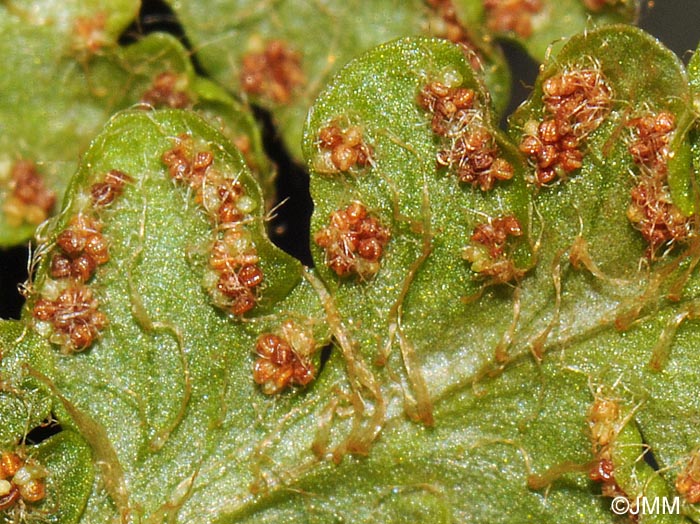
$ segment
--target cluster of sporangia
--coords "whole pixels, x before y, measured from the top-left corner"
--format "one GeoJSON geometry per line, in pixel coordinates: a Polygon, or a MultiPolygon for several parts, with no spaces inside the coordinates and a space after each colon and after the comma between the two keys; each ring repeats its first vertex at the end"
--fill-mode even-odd
{"type": "MultiPolygon", "coordinates": [[[[331,214],[328,226],[315,233],[314,240],[317,245],[324,249],[326,264],[341,277],[355,275],[364,281],[374,276],[380,268],[379,262],[390,237],[390,232],[378,219],[370,214],[365,206],[359,202],[353,202],[346,208],[335,211],[331,214]]],[[[373,148],[364,141],[362,129],[358,126],[349,126],[344,129],[335,121],[320,130],[317,144],[321,153],[315,162],[315,171],[329,173],[348,172],[355,168],[364,168],[373,165],[373,148]]]]}
{"type": "Polygon", "coordinates": [[[614,474],[614,466],[612,458],[612,446],[624,422],[620,417],[619,403],[615,400],[601,397],[596,397],[588,413],[589,436],[592,444],[592,450],[595,460],[589,471],[589,479],[601,484],[601,494],[605,497],[614,498],[619,496],[629,498],[616,481],[614,474]]]}
{"type": "Polygon", "coordinates": [[[434,11],[437,16],[429,22],[430,31],[431,35],[448,40],[462,47],[463,50],[472,67],[477,71],[482,71],[483,65],[479,53],[467,31],[459,19],[454,3],[450,0],[426,0],[426,2],[434,11]]]}
{"type": "Polygon", "coordinates": [[[347,172],[354,167],[363,168],[372,164],[373,149],[363,140],[363,130],[358,126],[352,126],[342,129],[338,123],[334,122],[320,130],[318,141],[322,154],[316,163],[316,170],[320,172],[347,172]]]}
{"type": "Polygon", "coordinates": [[[457,13],[452,0],[426,0],[426,4],[430,6],[440,18],[440,24],[433,24],[434,35],[448,40],[454,43],[463,45],[470,49],[473,47],[465,30],[458,18],[457,13]]]}
{"type": "Polygon", "coordinates": [[[581,168],[583,155],[581,148],[584,139],[599,126],[611,109],[612,91],[598,67],[566,71],[548,78],[542,85],[545,117],[540,123],[533,120],[525,123],[525,135],[520,145],[520,150],[531,159],[536,169],[535,176],[532,182],[539,186],[549,184],[559,179],[565,179],[567,175],[581,168]]]}
{"type": "Polygon", "coordinates": [[[258,300],[259,289],[264,280],[262,271],[258,265],[260,260],[250,233],[244,225],[250,218],[250,214],[255,208],[255,201],[246,195],[244,188],[237,177],[226,176],[222,171],[213,166],[214,156],[210,150],[197,148],[191,135],[181,135],[175,141],[175,146],[163,154],[162,160],[168,168],[170,175],[176,182],[188,185],[195,194],[195,201],[203,207],[216,229],[216,235],[208,260],[209,270],[205,275],[205,284],[215,304],[239,317],[254,308],[258,300]]]}
{"type": "Polygon", "coordinates": [[[19,454],[3,450],[0,454],[0,511],[8,511],[14,508],[31,503],[41,502],[46,496],[45,478],[49,475],[45,468],[34,459],[24,459],[19,454]]]}
{"type": "Polygon", "coordinates": [[[102,224],[98,215],[100,211],[110,205],[123,191],[126,184],[134,181],[128,174],[113,169],[105,175],[103,180],[92,185],[90,191],[90,207],[71,218],[67,227],[57,235],[49,266],[50,279],[44,284],[43,293],[35,302],[32,311],[37,331],[47,335],[50,341],[60,346],[65,354],[82,351],[90,347],[107,324],[107,317],[99,308],[99,302],[87,283],[93,276],[98,266],[106,263],[109,259],[107,242],[102,233],[102,224]]]}
{"type": "Polygon", "coordinates": [[[463,258],[472,264],[471,268],[481,276],[491,279],[493,283],[503,283],[518,280],[524,276],[525,270],[517,267],[512,259],[508,255],[506,248],[509,237],[520,237],[524,232],[518,219],[513,215],[506,215],[491,219],[476,226],[470,238],[472,243],[465,247],[463,251],[463,258]]]}
{"type": "MultiPolygon", "coordinates": [[[[533,18],[542,11],[545,3],[541,0],[483,0],[483,4],[486,14],[486,20],[487,26],[490,30],[498,33],[511,32],[522,38],[527,38],[531,36],[533,31],[533,18]]],[[[607,6],[615,6],[626,0],[582,0],[584,7],[594,12],[600,11],[607,6]]]]}
{"type": "Polygon", "coordinates": [[[299,53],[289,49],[286,43],[280,40],[272,40],[267,42],[264,49],[260,52],[250,52],[243,56],[240,77],[240,83],[242,88],[246,93],[264,98],[279,104],[285,104],[289,102],[295,89],[304,84],[305,78],[301,66],[301,58],[299,53]]]}
{"type": "Polygon", "coordinates": [[[510,180],[513,176],[513,169],[509,162],[498,156],[498,151],[493,136],[481,123],[481,113],[475,105],[475,92],[471,89],[463,87],[450,87],[434,80],[429,83],[419,92],[417,100],[419,106],[432,114],[431,128],[436,135],[446,138],[447,147],[439,151],[436,156],[438,165],[449,167],[458,177],[461,182],[477,185],[483,191],[489,191],[497,180],[510,180]]]}
{"type": "MultiPolygon", "coordinates": [[[[423,109],[432,113],[431,128],[435,134],[447,139],[447,147],[438,151],[436,158],[438,166],[445,166],[455,173],[461,182],[477,186],[483,191],[490,191],[496,182],[510,180],[514,174],[513,166],[500,156],[494,137],[482,123],[483,116],[475,103],[475,91],[464,87],[449,87],[434,80],[422,88],[417,97],[417,103],[423,109]]],[[[505,215],[477,225],[471,237],[472,243],[463,251],[463,257],[472,264],[472,270],[498,284],[523,277],[524,271],[516,267],[505,248],[509,237],[522,236],[522,226],[514,215],[505,215]]]]}
{"type": "Polygon", "coordinates": [[[685,499],[688,503],[693,504],[700,503],[700,452],[695,451],[681,472],[677,476],[675,484],[676,489],[685,499]]]}
{"type": "MultiPolygon", "coordinates": [[[[613,399],[597,396],[588,413],[589,436],[592,444],[592,451],[595,459],[588,473],[590,479],[601,484],[601,494],[605,497],[613,498],[622,496],[628,498],[630,503],[630,507],[634,512],[636,501],[631,499],[616,482],[612,453],[612,447],[616,438],[626,421],[625,417],[621,416],[619,402],[613,399]]],[[[700,502],[700,453],[694,453],[677,477],[675,486],[679,494],[683,496],[688,503],[693,504],[700,502]]]]}
{"type": "Polygon", "coordinates": [[[687,240],[692,230],[692,222],[690,218],[683,215],[679,208],[672,203],[667,179],[668,173],[669,142],[676,127],[674,115],[666,110],[627,120],[626,126],[632,130],[633,137],[627,148],[639,170],[637,185],[631,190],[631,203],[627,211],[627,217],[640,232],[649,245],[647,253],[650,257],[654,257],[657,250],[661,246],[687,240]]]}
{"type": "Polygon", "coordinates": [[[367,280],[374,276],[380,269],[380,261],[390,237],[390,231],[380,223],[378,219],[370,214],[365,206],[358,202],[352,202],[346,208],[332,212],[330,218],[329,225],[317,232],[314,236],[314,241],[325,250],[325,262],[338,276],[343,277],[356,274],[361,280],[367,280]]]}
{"type": "Polygon", "coordinates": [[[187,81],[187,77],[170,71],[165,71],[156,76],[148,90],[144,92],[140,101],[155,108],[164,107],[183,109],[191,107],[192,101],[186,91],[187,81]]]}
{"type": "Polygon", "coordinates": [[[37,225],[46,220],[53,208],[56,200],[55,193],[47,188],[34,163],[27,160],[21,160],[12,165],[9,182],[9,193],[3,206],[3,210],[8,226],[17,227],[25,223],[37,225]]]}
{"type": "Polygon", "coordinates": [[[279,333],[265,333],[258,338],[256,345],[257,358],[254,364],[253,375],[255,382],[261,386],[261,390],[268,395],[278,393],[290,385],[306,386],[315,378],[315,368],[310,358],[316,349],[314,339],[310,332],[292,321],[287,319],[281,326],[279,333]]]}
{"type": "MultiPolygon", "coordinates": [[[[195,201],[203,207],[216,230],[216,236],[209,255],[208,268],[204,278],[204,285],[209,292],[215,305],[237,316],[241,316],[253,309],[258,301],[260,287],[264,280],[262,271],[258,265],[260,260],[250,233],[245,226],[256,206],[254,200],[245,194],[245,189],[236,177],[228,177],[214,165],[214,155],[204,147],[198,147],[191,135],[181,135],[176,139],[174,147],[163,154],[162,160],[168,168],[170,176],[178,183],[186,184],[194,193],[195,201]]],[[[282,324],[279,333],[265,333],[259,337],[255,349],[257,357],[253,367],[253,379],[267,395],[277,393],[292,385],[304,386],[313,380],[315,371],[310,358],[315,349],[313,338],[293,322],[288,321],[282,324]]]]}
{"type": "Polygon", "coordinates": [[[508,32],[512,31],[520,37],[525,38],[531,36],[533,30],[532,17],[537,14],[542,10],[543,4],[542,0],[484,0],[483,4],[486,12],[488,28],[492,31],[499,32],[508,32]]]}

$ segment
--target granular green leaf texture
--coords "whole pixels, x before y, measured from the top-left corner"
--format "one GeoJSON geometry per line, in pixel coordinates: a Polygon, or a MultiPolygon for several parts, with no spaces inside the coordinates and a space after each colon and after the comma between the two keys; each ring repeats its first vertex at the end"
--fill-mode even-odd
{"type": "Polygon", "coordinates": [[[229,139],[192,111],[129,111],[117,114],[91,144],[69,186],[62,212],[43,230],[22,321],[0,322],[0,437],[5,448],[22,450],[24,436],[48,420],[58,420],[61,431],[31,449],[48,470],[46,501],[26,508],[55,522],[172,522],[179,523],[340,522],[611,523],[634,517],[638,496],[678,503],[672,512],[638,512],[641,524],[698,521],[693,496],[698,457],[698,259],[695,168],[699,150],[691,84],[680,60],[641,30],[612,25],[574,37],[544,64],[530,99],[511,117],[509,133],[502,133],[480,78],[460,48],[440,39],[402,38],[369,50],[343,67],[321,92],[307,118],[303,141],[315,207],[310,238],[316,269],[306,268],[273,246],[266,237],[264,198],[257,182],[229,139]],[[631,506],[631,515],[616,516],[610,504],[615,496],[631,506]],[[290,372],[268,377],[271,368],[290,372]]]}

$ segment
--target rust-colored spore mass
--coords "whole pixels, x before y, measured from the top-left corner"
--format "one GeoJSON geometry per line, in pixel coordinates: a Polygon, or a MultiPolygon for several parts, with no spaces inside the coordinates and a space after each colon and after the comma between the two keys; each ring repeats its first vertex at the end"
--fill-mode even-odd
{"type": "Polygon", "coordinates": [[[657,177],[664,177],[667,173],[667,165],[670,139],[676,127],[675,115],[667,111],[662,111],[656,114],[650,114],[628,120],[625,125],[632,130],[634,137],[628,147],[629,151],[637,165],[650,171],[657,177]]]}
{"type": "Polygon", "coordinates": [[[52,211],[56,201],[56,196],[54,192],[48,189],[34,162],[26,160],[20,160],[13,165],[10,175],[9,193],[3,207],[4,214],[9,225],[16,227],[24,223],[37,225],[44,221],[52,211]]]}
{"type": "Polygon", "coordinates": [[[474,103],[476,96],[475,92],[471,89],[463,87],[449,87],[439,82],[433,81],[424,86],[418,94],[417,101],[419,107],[433,114],[431,125],[433,132],[440,136],[452,136],[457,134],[464,128],[465,124],[472,120],[474,103]]]}
{"type": "Polygon", "coordinates": [[[209,270],[206,287],[216,306],[226,310],[237,316],[241,316],[250,311],[257,305],[264,277],[256,247],[245,224],[253,205],[239,179],[225,176],[214,164],[213,152],[197,148],[191,135],[182,135],[177,138],[175,146],[163,154],[162,160],[167,167],[170,175],[176,182],[188,185],[193,190],[196,202],[202,206],[216,230],[216,237],[212,245],[208,260],[209,270]]]}
{"type": "Polygon", "coordinates": [[[477,186],[484,192],[492,189],[496,181],[510,180],[514,174],[513,165],[498,156],[499,152],[493,136],[481,123],[481,116],[475,106],[475,91],[462,87],[448,87],[439,82],[429,82],[418,94],[417,102],[420,107],[432,113],[431,127],[434,133],[446,138],[446,147],[437,152],[436,158],[438,166],[446,167],[457,176],[461,182],[477,186]]]}
{"type": "Polygon", "coordinates": [[[647,256],[653,258],[661,246],[687,241],[692,232],[692,219],[683,215],[679,208],[672,203],[668,186],[662,181],[649,177],[642,176],[636,186],[631,189],[631,202],[627,210],[627,216],[632,224],[642,235],[648,244],[647,256]]]}
{"type": "Polygon", "coordinates": [[[456,9],[452,0],[426,0],[426,2],[435,12],[440,19],[440,23],[431,25],[432,33],[435,36],[446,39],[462,47],[473,68],[478,71],[482,69],[482,65],[476,48],[471,38],[463,25],[458,18],[456,9]]]}
{"type": "Polygon", "coordinates": [[[357,126],[350,126],[343,130],[337,123],[334,122],[320,130],[318,139],[318,143],[321,150],[329,153],[331,163],[338,172],[346,172],[355,166],[362,168],[369,166],[372,162],[373,152],[373,148],[364,142],[362,129],[357,126]]]}
{"type": "Polygon", "coordinates": [[[380,269],[380,261],[390,237],[390,231],[382,225],[376,217],[370,215],[364,205],[358,202],[353,202],[347,208],[335,211],[331,213],[329,225],[317,232],[314,236],[314,242],[325,250],[325,256],[326,264],[339,276],[343,277],[354,274],[363,279],[368,279],[374,276],[380,269]]]}
{"type": "Polygon", "coordinates": [[[258,266],[259,258],[255,249],[244,230],[238,227],[226,231],[222,238],[215,241],[210,254],[209,265],[218,276],[216,286],[219,292],[223,295],[221,303],[216,304],[229,310],[235,315],[239,316],[251,310],[257,303],[258,291],[264,280],[263,272],[258,266]]]}
{"type": "Polygon", "coordinates": [[[522,227],[518,219],[511,214],[506,216],[498,217],[489,222],[478,224],[475,229],[471,237],[472,241],[477,242],[485,246],[489,249],[489,254],[494,258],[501,257],[504,253],[504,249],[509,236],[517,237],[522,235],[522,227]]]}
{"type": "Polygon", "coordinates": [[[492,135],[483,127],[476,128],[458,137],[454,142],[452,148],[439,151],[437,155],[437,161],[439,165],[449,167],[454,170],[460,182],[478,186],[481,191],[488,191],[492,189],[496,181],[504,181],[512,179],[514,172],[512,165],[504,159],[497,156],[498,152],[492,135]]]}
{"type": "Polygon", "coordinates": [[[315,377],[315,368],[309,357],[313,349],[313,341],[308,334],[294,333],[300,329],[292,321],[288,321],[282,326],[282,336],[272,333],[265,333],[258,338],[255,349],[257,357],[253,367],[253,377],[255,382],[260,385],[263,393],[270,395],[278,393],[291,386],[307,386],[315,377]],[[297,342],[301,347],[296,347],[293,342],[297,342]]]}
{"type": "Polygon", "coordinates": [[[648,243],[647,256],[653,259],[660,248],[687,241],[693,232],[693,222],[691,217],[686,217],[672,201],[667,179],[668,175],[669,144],[676,128],[676,120],[674,115],[666,110],[629,119],[625,125],[631,130],[632,136],[628,144],[628,150],[639,171],[636,184],[631,191],[631,201],[627,211],[627,217],[648,243]]]}
{"type": "Polygon", "coordinates": [[[3,450],[0,454],[0,511],[8,511],[14,508],[19,502],[30,503],[37,503],[44,499],[46,495],[45,477],[49,474],[39,462],[32,458],[27,458],[17,453],[3,450]]]}
{"type": "Polygon", "coordinates": [[[494,283],[504,283],[520,279],[525,273],[524,269],[517,268],[507,249],[509,238],[522,236],[524,229],[515,215],[505,215],[490,220],[484,223],[477,224],[470,238],[471,244],[464,249],[463,258],[472,263],[472,270],[476,272],[482,277],[490,278],[494,283]]]}
{"type": "Polygon", "coordinates": [[[63,290],[55,300],[41,297],[34,304],[32,314],[37,320],[49,323],[54,330],[48,340],[61,346],[64,353],[72,353],[84,351],[91,346],[108,323],[106,315],[99,310],[99,302],[94,296],[91,289],[85,285],[77,283],[63,290]]]}
{"type": "Polygon", "coordinates": [[[280,40],[273,40],[268,42],[262,53],[251,53],[244,55],[240,75],[240,82],[243,90],[249,94],[259,96],[279,104],[285,104],[289,103],[296,88],[304,84],[305,80],[301,65],[301,56],[296,52],[291,50],[285,42],[280,40]]]}
{"type": "Polygon", "coordinates": [[[548,113],[558,122],[567,122],[571,125],[574,135],[581,139],[598,128],[611,109],[613,93],[601,70],[597,67],[587,68],[574,69],[557,74],[545,80],[542,86],[543,94],[542,100],[548,113]]]}
{"type": "Polygon", "coordinates": [[[73,45],[75,51],[80,54],[94,55],[98,53],[109,43],[109,39],[105,31],[107,19],[106,13],[99,12],[91,16],[80,16],[75,19],[73,35],[74,40],[73,45]]]}
{"type": "Polygon", "coordinates": [[[91,200],[94,207],[99,208],[109,206],[115,199],[121,195],[127,183],[133,183],[134,179],[124,172],[117,170],[110,170],[105,176],[102,182],[98,182],[93,184],[90,189],[91,200]]]}
{"type": "Polygon", "coordinates": [[[538,127],[536,136],[531,135],[525,136],[519,147],[521,152],[533,159],[536,165],[536,185],[541,186],[551,183],[558,179],[565,179],[568,174],[581,168],[583,155],[579,148],[579,141],[568,122],[560,120],[545,120],[538,127]]]}
{"type": "Polygon", "coordinates": [[[187,78],[172,71],[164,71],[156,76],[148,90],[144,92],[140,101],[155,108],[160,108],[165,107],[169,108],[182,109],[190,108],[193,103],[185,89],[187,82],[187,78]]]}
{"type": "Polygon", "coordinates": [[[190,135],[184,134],[177,137],[175,147],[165,152],[162,157],[162,161],[168,168],[171,177],[176,181],[185,183],[195,190],[201,190],[202,183],[207,171],[213,162],[213,154],[208,151],[194,151],[194,141],[190,135]]]}
{"type": "Polygon", "coordinates": [[[57,252],[52,255],[49,272],[52,278],[57,279],[71,278],[84,283],[91,278],[98,265],[104,264],[110,259],[106,240],[101,232],[102,224],[96,219],[83,214],[79,214],[72,218],[67,228],[57,235],[56,242],[57,252]]]}
{"type": "Polygon", "coordinates": [[[484,0],[483,3],[486,13],[487,25],[490,30],[496,32],[512,32],[523,38],[527,38],[531,36],[533,31],[532,20],[532,16],[538,13],[542,10],[543,4],[541,0],[484,0]]]}
{"type": "Polygon", "coordinates": [[[569,174],[580,169],[583,164],[582,146],[587,136],[598,128],[610,111],[613,93],[599,68],[577,68],[553,75],[542,83],[542,99],[546,116],[541,122],[530,121],[526,124],[525,134],[519,146],[521,152],[528,156],[535,169],[535,176],[531,182],[538,186],[548,185],[560,179],[566,179],[569,174]]]}

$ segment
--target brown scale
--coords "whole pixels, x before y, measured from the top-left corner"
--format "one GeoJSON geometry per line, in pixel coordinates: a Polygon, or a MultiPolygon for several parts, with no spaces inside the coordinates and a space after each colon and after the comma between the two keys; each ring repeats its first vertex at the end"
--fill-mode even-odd
{"type": "Polygon", "coordinates": [[[469,122],[473,115],[473,108],[475,100],[475,92],[469,88],[459,87],[449,87],[439,82],[431,82],[422,88],[418,95],[417,100],[418,105],[425,110],[433,113],[431,127],[434,133],[441,136],[453,136],[463,129],[465,124],[469,122]]]}
{"type": "Polygon", "coordinates": [[[299,53],[290,50],[285,42],[278,40],[272,40],[267,43],[265,50],[261,53],[247,53],[243,58],[240,79],[242,89],[249,94],[260,96],[281,104],[289,103],[294,90],[305,82],[299,53]]]}
{"type": "Polygon", "coordinates": [[[45,478],[47,474],[46,470],[34,459],[24,459],[17,453],[2,450],[0,454],[0,511],[6,511],[11,509],[20,501],[27,503],[37,503],[44,499],[46,494],[45,478]]]}
{"type": "Polygon", "coordinates": [[[337,170],[345,173],[355,166],[362,168],[371,164],[373,152],[372,148],[364,142],[361,128],[355,126],[351,126],[344,130],[339,127],[335,122],[320,130],[318,142],[321,149],[330,152],[330,158],[332,163],[337,170]]]}
{"type": "Polygon", "coordinates": [[[598,69],[590,68],[567,71],[554,75],[543,82],[543,101],[546,111],[558,124],[569,123],[573,133],[577,138],[581,139],[599,127],[611,108],[612,92],[603,75],[598,69]]]}
{"type": "Polygon", "coordinates": [[[329,225],[317,232],[314,236],[314,242],[325,250],[325,257],[326,263],[337,275],[342,277],[354,274],[363,279],[372,278],[380,269],[379,263],[390,237],[390,233],[388,229],[380,224],[379,220],[369,214],[365,206],[357,202],[353,202],[347,208],[335,211],[331,213],[329,225]]]}
{"type": "Polygon", "coordinates": [[[486,13],[487,21],[487,25],[490,30],[496,32],[513,32],[523,38],[527,38],[531,35],[533,30],[532,23],[532,17],[541,11],[543,4],[541,0],[484,0],[483,3],[486,13]]]}
{"type": "Polygon", "coordinates": [[[98,220],[82,214],[79,214],[71,219],[69,226],[58,235],[56,239],[57,252],[52,256],[49,271],[52,278],[57,279],[71,278],[81,282],[85,282],[92,277],[97,266],[106,263],[109,259],[108,247],[105,239],[101,232],[102,226],[98,220]]]}
{"type": "Polygon", "coordinates": [[[239,228],[232,228],[225,231],[223,237],[215,242],[210,253],[209,266],[218,274],[217,288],[226,298],[226,303],[221,305],[226,307],[235,315],[240,316],[254,308],[258,300],[259,288],[264,280],[263,272],[258,266],[259,258],[252,243],[241,252],[241,245],[247,245],[243,241],[246,233],[239,228]]]}
{"type": "Polygon", "coordinates": [[[184,134],[177,138],[175,147],[165,152],[162,157],[162,161],[167,167],[172,178],[177,181],[186,183],[196,191],[201,190],[202,183],[206,175],[207,171],[213,162],[213,154],[208,151],[195,151],[193,139],[190,135],[184,134]]]}
{"type": "Polygon", "coordinates": [[[520,237],[523,233],[522,226],[517,218],[511,214],[492,219],[485,223],[481,223],[476,226],[470,238],[472,243],[464,249],[463,258],[472,263],[472,270],[476,272],[482,277],[488,277],[498,284],[520,279],[526,271],[516,267],[514,262],[508,255],[506,251],[509,237],[520,237]]]}
{"type": "Polygon", "coordinates": [[[696,451],[692,455],[690,459],[681,472],[677,476],[675,484],[676,489],[681,496],[690,504],[695,504],[700,503],[700,452],[696,451]]]}
{"type": "Polygon", "coordinates": [[[98,309],[99,303],[88,286],[76,284],[63,290],[55,300],[40,297],[33,306],[32,314],[36,319],[50,323],[54,331],[50,338],[51,341],[61,345],[65,353],[80,352],[90,347],[107,324],[107,316],[98,309]]]}
{"type": "Polygon", "coordinates": [[[110,205],[115,199],[121,195],[127,183],[133,183],[134,179],[124,172],[117,170],[110,170],[105,176],[104,181],[93,184],[90,189],[91,198],[93,206],[98,208],[110,205]]]}
{"type": "Polygon", "coordinates": [[[150,88],[141,96],[141,102],[148,104],[155,108],[163,107],[183,109],[192,107],[192,102],[186,91],[180,88],[184,78],[186,84],[186,78],[171,71],[165,71],[156,76],[150,88]]]}
{"type": "Polygon", "coordinates": [[[56,200],[55,193],[47,188],[34,163],[27,160],[21,160],[14,164],[11,171],[9,187],[10,191],[3,208],[8,223],[13,226],[19,226],[24,222],[37,225],[46,220],[53,208],[56,200]]]}
{"type": "Polygon", "coordinates": [[[525,135],[519,147],[520,151],[532,159],[536,163],[535,185],[542,186],[548,184],[560,178],[565,178],[568,174],[581,168],[583,155],[579,148],[579,140],[574,134],[570,125],[565,121],[551,119],[541,122],[537,130],[537,135],[525,135]]]}
{"type": "Polygon", "coordinates": [[[458,137],[450,149],[445,149],[438,152],[437,157],[438,164],[452,168],[461,182],[479,186],[482,191],[487,191],[493,188],[495,181],[511,180],[514,173],[512,165],[504,159],[497,157],[498,152],[492,136],[485,128],[479,127],[458,137]]]}
{"type": "Polygon", "coordinates": [[[278,393],[291,385],[306,386],[315,378],[315,367],[308,357],[292,345],[289,340],[272,333],[266,333],[259,337],[256,344],[256,351],[257,357],[253,369],[253,377],[255,382],[260,385],[263,392],[268,395],[278,393]]]}

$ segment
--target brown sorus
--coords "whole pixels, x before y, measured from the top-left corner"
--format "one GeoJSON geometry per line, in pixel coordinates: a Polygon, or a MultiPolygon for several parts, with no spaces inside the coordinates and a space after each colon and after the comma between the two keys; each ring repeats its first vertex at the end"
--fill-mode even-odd
{"type": "Polygon", "coordinates": [[[20,160],[12,166],[9,186],[10,192],[3,207],[6,219],[11,226],[18,226],[24,223],[37,225],[45,220],[53,209],[56,199],[55,193],[47,188],[43,179],[34,163],[28,160],[20,160]]]}
{"type": "Polygon", "coordinates": [[[263,97],[276,103],[285,104],[290,101],[296,88],[304,84],[304,77],[301,65],[301,56],[296,52],[290,49],[284,41],[278,40],[271,40],[266,45],[265,49],[260,53],[247,53],[243,58],[240,79],[242,89],[249,94],[263,97]]]}
{"type": "Polygon", "coordinates": [[[282,335],[271,333],[262,334],[258,339],[255,348],[257,357],[253,369],[253,377],[255,382],[260,385],[263,392],[267,394],[275,394],[292,385],[305,386],[315,378],[315,370],[309,356],[313,349],[313,340],[308,334],[300,333],[297,325],[290,321],[286,321],[282,328],[282,335]],[[298,345],[304,347],[295,347],[294,342],[298,345]]]}
{"type": "Polygon", "coordinates": [[[542,0],[484,0],[483,4],[486,11],[487,20],[487,24],[490,30],[497,32],[513,32],[517,35],[523,38],[528,38],[532,33],[532,16],[540,12],[543,6],[542,0]]]}
{"type": "Polygon", "coordinates": [[[102,226],[98,220],[81,213],[72,218],[68,227],[59,234],[56,239],[57,252],[53,254],[49,270],[51,277],[56,279],[71,278],[84,282],[91,278],[97,266],[106,263],[109,259],[109,253],[106,240],[101,232],[102,226]]]}
{"type": "Polygon", "coordinates": [[[83,284],[75,283],[63,290],[55,300],[40,297],[34,304],[32,314],[36,319],[50,323],[53,330],[50,340],[61,346],[65,353],[80,352],[90,347],[98,337],[107,324],[107,318],[104,313],[99,310],[99,302],[94,296],[91,289],[83,284]]]}
{"type": "Polygon", "coordinates": [[[329,152],[331,162],[336,171],[345,172],[356,166],[361,168],[372,164],[373,148],[364,142],[362,129],[357,126],[350,126],[343,130],[337,123],[333,122],[320,130],[319,135],[318,143],[321,150],[329,152]]]}
{"type": "Polygon", "coordinates": [[[166,107],[180,109],[188,108],[193,104],[184,87],[187,85],[187,78],[172,71],[166,71],[160,73],[155,77],[151,86],[141,97],[141,101],[155,108],[166,107]]]}
{"type": "Polygon", "coordinates": [[[325,250],[325,257],[326,263],[337,275],[342,277],[354,274],[363,279],[368,279],[375,275],[380,269],[379,263],[390,237],[389,230],[381,224],[377,218],[369,214],[366,207],[358,202],[353,202],[347,208],[338,210],[331,213],[329,225],[317,232],[314,236],[314,242],[325,250]]]}
{"type": "Polygon", "coordinates": [[[480,277],[490,279],[490,282],[499,284],[521,279],[526,270],[518,268],[508,252],[506,248],[508,244],[509,237],[520,237],[523,233],[523,229],[518,219],[513,215],[506,215],[491,219],[486,222],[477,224],[470,238],[471,242],[463,251],[463,258],[472,264],[471,269],[478,273],[480,277]]]}

